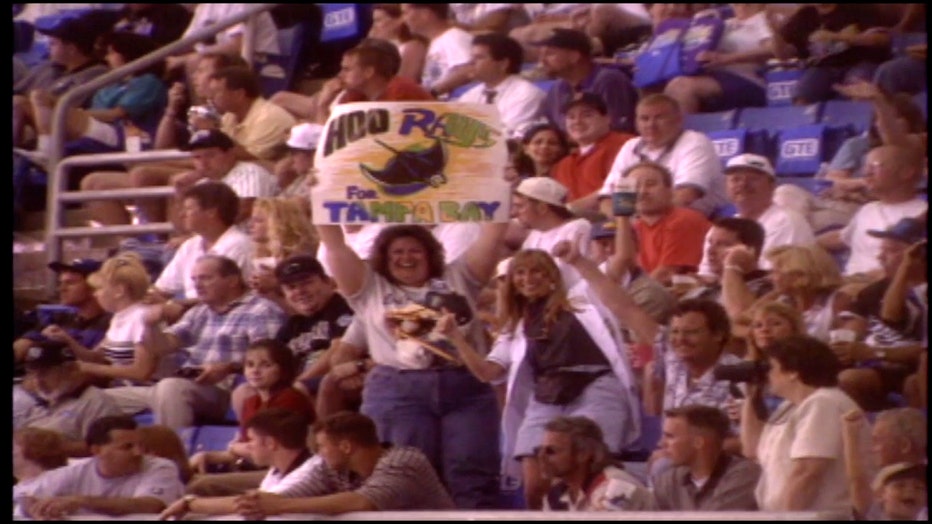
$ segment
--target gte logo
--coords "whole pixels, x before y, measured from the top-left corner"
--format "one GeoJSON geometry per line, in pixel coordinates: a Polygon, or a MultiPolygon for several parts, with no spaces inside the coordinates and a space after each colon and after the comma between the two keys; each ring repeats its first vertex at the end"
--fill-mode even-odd
{"type": "Polygon", "coordinates": [[[352,6],[332,12],[326,13],[324,20],[324,27],[328,29],[345,26],[354,23],[355,14],[355,10],[352,6]]]}
{"type": "Polygon", "coordinates": [[[798,81],[795,80],[791,81],[770,82],[767,86],[767,97],[771,100],[778,100],[791,99],[795,90],[796,85],[798,81]]]}
{"type": "Polygon", "coordinates": [[[819,153],[819,140],[815,139],[798,139],[794,140],[787,140],[782,144],[781,149],[780,156],[785,159],[817,157],[819,153]]]}
{"type": "Polygon", "coordinates": [[[720,158],[726,158],[734,156],[739,153],[740,143],[737,138],[731,138],[727,139],[724,139],[712,141],[717,154],[720,158]]]}

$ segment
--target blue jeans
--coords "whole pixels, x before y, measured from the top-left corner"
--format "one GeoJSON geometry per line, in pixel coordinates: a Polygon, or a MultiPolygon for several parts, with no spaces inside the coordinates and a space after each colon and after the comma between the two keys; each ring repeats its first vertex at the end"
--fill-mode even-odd
{"type": "Polygon", "coordinates": [[[420,448],[437,470],[459,509],[489,509],[497,507],[498,501],[500,456],[499,445],[499,413],[496,398],[491,387],[479,381],[463,368],[427,370],[401,370],[386,366],[376,366],[366,377],[360,411],[375,421],[381,440],[396,445],[420,448]]]}
{"type": "Polygon", "coordinates": [[[807,104],[824,101],[839,97],[833,88],[834,84],[847,83],[856,79],[871,81],[878,64],[870,62],[862,62],[850,67],[812,66],[806,69],[797,86],[796,98],[803,100],[807,104]]]}

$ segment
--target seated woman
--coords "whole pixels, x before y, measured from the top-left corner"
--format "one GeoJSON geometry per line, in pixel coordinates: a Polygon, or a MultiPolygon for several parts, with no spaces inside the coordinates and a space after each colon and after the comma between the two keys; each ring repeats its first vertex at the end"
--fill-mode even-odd
{"type": "MultiPolygon", "coordinates": [[[[132,74],[119,83],[100,88],[94,95],[89,109],[72,108],[68,110],[65,122],[66,154],[121,151],[125,149],[127,135],[135,134],[141,137],[154,137],[162,111],[167,102],[167,88],[161,79],[164,69],[164,63],[158,62],[149,67],[132,74]]],[[[157,46],[150,38],[131,33],[112,33],[104,38],[105,59],[111,69],[116,69],[156,50],[157,46]]],[[[39,139],[37,149],[40,153],[47,153],[51,128],[52,112],[58,100],[46,91],[37,90],[30,93],[39,139]]]]}
{"type": "Polygon", "coordinates": [[[253,262],[254,266],[248,282],[256,292],[279,303],[283,308],[288,309],[274,274],[274,269],[279,262],[293,255],[300,254],[313,254],[317,252],[318,241],[315,231],[311,228],[309,218],[299,202],[293,199],[271,198],[259,198],[254,203],[250,225],[250,234],[253,240],[254,250],[253,262]]]}
{"type": "Polygon", "coordinates": [[[758,71],[773,54],[770,44],[772,32],[766,18],[766,4],[731,4],[736,16],[725,21],[724,30],[715,51],[703,51],[696,58],[703,64],[702,73],[694,76],[681,76],[674,78],[667,83],[664,92],[678,101],[684,113],[695,113],[701,111],[720,111],[738,107],[761,106],[766,105],[765,81],[758,71]]]}
{"type": "Polygon", "coordinates": [[[567,137],[558,127],[547,123],[543,123],[528,128],[522,137],[523,151],[533,161],[534,171],[533,176],[550,176],[553,168],[562,158],[568,154],[570,149],[567,137]]]}
{"type": "Polygon", "coordinates": [[[522,250],[512,257],[503,285],[499,289],[505,326],[487,357],[480,356],[458,328],[451,314],[444,315],[437,329],[451,340],[469,370],[481,381],[490,382],[507,379],[508,385],[503,416],[504,442],[503,460],[520,459],[528,508],[539,508],[547,488],[534,449],[542,439],[545,424],[555,416],[586,416],[597,422],[604,432],[606,443],[611,451],[617,453],[638,436],[634,419],[639,416],[633,402],[631,373],[619,351],[619,344],[594,306],[576,298],[571,302],[557,266],[549,254],[539,250],[522,250]]]}
{"type": "Polygon", "coordinates": [[[427,54],[427,44],[422,37],[413,34],[403,20],[400,4],[374,4],[372,16],[373,21],[368,37],[385,40],[395,44],[399,51],[401,58],[401,66],[396,76],[404,77],[419,83],[427,54]]]}

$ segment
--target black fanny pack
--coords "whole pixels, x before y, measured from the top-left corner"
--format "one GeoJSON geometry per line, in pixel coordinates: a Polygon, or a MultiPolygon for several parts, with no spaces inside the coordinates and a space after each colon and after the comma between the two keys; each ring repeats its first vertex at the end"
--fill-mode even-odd
{"type": "Polygon", "coordinates": [[[537,377],[534,386],[534,399],[541,403],[555,405],[565,405],[577,399],[587,387],[599,377],[611,372],[611,370],[606,370],[595,372],[565,371],[550,371],[537,377]]]}

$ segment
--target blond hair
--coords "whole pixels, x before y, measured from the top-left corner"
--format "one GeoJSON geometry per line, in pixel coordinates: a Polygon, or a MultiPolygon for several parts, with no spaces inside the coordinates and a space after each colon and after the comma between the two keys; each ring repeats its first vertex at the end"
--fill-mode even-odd
{"type": "Polygon", "coordinates": [[[514,285],[514,275],[518,269],[527,268],[542,268],[553,284],[551,292],[546,299],[543,318],[544,322],[544,337],[561,312],[575,312],[567,297],[567,292],[559,269],[550,255],[544,251],[536,249],[525,249],[515,254],[510,261],[505,282],[499,288],[499,297],[500,315],[502,319],[502,330],[513,333],[518,323],[524,318],[529,301],[523,295],[519,294],[514,285]]]}
{"type": "Polygon", "coordinates": [[[316,252],[318,241],[316,234],[310,225],[311,219],[298,201],[294,199],[275,197],[257,198],[253,206],[253,213],[262,212],[266,213],[268,224],[268,241],[264,243],[257,243],[255,257],[273,257],[280,261],[294,254],[312,254],[316,252]]]}
{"type": "MultiPolygon", "coordinates": [[[[763,315],[768,314],[774,315],[782,318],[791,324],[793,335],[804,335],[808,333],[800,311],[791,305],[782,302],[774,301],[768,301],[757,306],[753,311],[751,322],[752,330],[754,321],[763,315]]],[[[747,337],[748,355],[752,360],[756,360],[765,356],[763,349],[758,347],[751,332],[747,337]]]]}
{"type": "Polygon", "coordinates": [[[134,301],[143,300],[151,284],[151,279],[139,255],[133,252],[124,252],[112,257],[105,261],[101,268],[96,272],[89,276],[88,281],[93,288],[101,288],[106,284],[123,285],[130,299],[134,301]]]}
{"type": "Polygon", "coordinates": [[[816,294],[822,294],[833,291],[842,285],[843,281],[838,265],[832,256],[821,247],[815,244],[802,246],[796,245],[786,245],[773,248],[768,251],[765,256],[772,264],[774,271],[787,272],[794,272],[800,276],[793,291],[816,294]]]}

